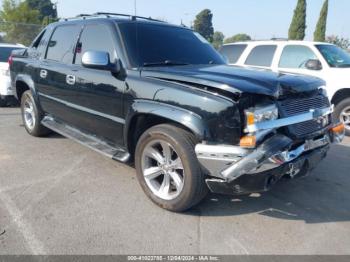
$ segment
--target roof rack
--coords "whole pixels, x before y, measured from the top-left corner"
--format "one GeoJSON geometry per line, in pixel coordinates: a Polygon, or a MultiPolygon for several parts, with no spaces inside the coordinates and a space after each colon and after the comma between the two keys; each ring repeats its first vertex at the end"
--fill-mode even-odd
{"type": "Polygon", "coordinates": [[[273,41],[287,41],[290,39],[286,38],[279,37],[275,37],[270,39],[273,41]]]}
{"type": "Polygon", "coordinates": [[[75,17],[69,18],[65,18],[61,20],[65,21],[69,21],[83,19],[89,19],[103,17],[107,18],[114,17],[126,17],[133,21],[135,21],[138,19],[152,21],[161,22],[165,23],[164,21],[156,19],[150,18],[152,17],[146,18],[148,17],[139,16],[124,14],[115,13],[103,12],[96,12],[98,13],[90,14],[80,14],[75,17]]]}

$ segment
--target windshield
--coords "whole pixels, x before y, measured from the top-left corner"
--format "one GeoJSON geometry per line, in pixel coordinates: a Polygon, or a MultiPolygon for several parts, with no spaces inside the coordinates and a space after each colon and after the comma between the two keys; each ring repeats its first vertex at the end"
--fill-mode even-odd
{"type": "Polygon", "coordinates": [[[344,50],[334,45],[316,45],[316,46],[321,53],[322,55],[331,67],[337,67],[339,68],[344,67],[350,67],[350,54],[348,53],[344,50]]]}
{"type": "Polygon", "coordinates": [[[189,64],[226,64],[221,56],[203,37],[189,29],[172,26],[141,23],[124,23],[118,25],[122,34],[130,61],[132,67],[155,66],[179,66],[189,64]]]}
{"type": "Polygon", "coordinates": [[[12,51],[20,48],[8,47],[0,47],[0,62],[7,62],[9,57],[10,57],[12,51]]]}

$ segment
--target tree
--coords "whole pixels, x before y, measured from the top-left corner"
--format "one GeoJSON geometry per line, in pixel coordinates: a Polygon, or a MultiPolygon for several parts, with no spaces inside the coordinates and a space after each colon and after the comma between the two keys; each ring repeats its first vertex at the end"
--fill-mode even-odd
{"type": "Polygon", "coordinates": [[[225,40],[224,42],[225,44],[230,43],[239,42],[250,41],[251,39],[252,38],[248,35],[243,33],[239,34],[237,34],[233,36],[226,39],[225,40]]]}
{"type": "Polygon", "coordinates": [[[223,33],[218,31],[217,31],[215,32],[214,33],[213,37],[213,41],[212,43],[215,49],[219,49],[222,45],[225,37],[223,33]]]}
{"type": "Polygon", "coordinates": [[[289,39],[292,40],[302,40],[305,38],[306,22],[306,6],[307,8],[306,0],[298,0],[297,6],[296,7],[294,11],[294,15],[289,29],[289,39]]]}
{"type": "Polygon", "coordinates": [[[57,12],[56,5],[54,4],[49,0],[25,0],[25,1],[31,9],[40,11],[39,12],[39,20],[42,21],[43,24],[48,24],[57,20],[57,12]]]}
{"type": "Polygon", "coordinates": [[[333,35],[332,36],[328,36],[326,40],[328,42],[336,45],[344,49],[348,49],[350,46],[350,40],[348,39],[333,35]]]}
{"type": "Polygon", "coordinates": [[[321,10],[319,19],[317,24],[316,29],[314,33],[314,41],[323,42],[326,40],[326,30],[327,24],[328,8],[329,2],[330,1],[326,0],[325,1],[321,10]]]}
{"type": "Polygon", "coordinates": [[[194,25],[193,29],[199,33],[210,42],[214,41],[213,40],[214,31],[212,21],[213,15],[209,9],[205,9],[199,13],[196,17],[195,22],[194,20],[194,25]]]}
{"type": "Polygon", "coordinates": [[[31,42],[42,28],[40,24],[41,22],[39,18],[39,11],[31,9],[26,2],[18,2],[14,0],[3,0],[2,10],[0,12],[0,31],[5,33],[3,37],[6,42],[15,43],[20,43],[26,45],[30,44],[31,42]]]}

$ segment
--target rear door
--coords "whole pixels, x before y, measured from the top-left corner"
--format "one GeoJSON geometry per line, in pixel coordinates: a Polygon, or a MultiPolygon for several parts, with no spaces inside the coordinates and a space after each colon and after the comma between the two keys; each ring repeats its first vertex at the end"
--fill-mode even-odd
{"type": "Polygon", "coordinates": [[[272,67],[275,56],[277,49],[277,45],[269,44],[265,44],[263,45],[258,45],[256,46],[251,50],[244,63],[244,66],[251,67],[261,68],[266,69],[271,69],[272,67]]]}
{"type": "Polygon", "coordinates": [[[38,74],[38,88],[41,105],[45,112],[72,125],[76,125],[77,121],[76,112],[72,108],[66,105],[76,103],[79,91],[70,79],[72,70],[72,65],[75,47],[82,27],[78,24],[66,24],[56,27],[48,41],[47,48],[44,58],[40,63],[38,74]]]}
{"type": "Polygon", "coordinates": [[[85,52],[90,51],[103,51],[108,53],[110,58],[111,63],[115,63],[118,56],[116,52],[117,42],[116,26],[112,23],[104,22],[94,23],[89,21],[84,27],[77,45],[74,66],[71,73],[76,81],[74,88],[79,95],[75,102],[80,108],[78,120],[81,128],[115,144],[121,145],[123,142],[123,137],[124,117],[122,109],[122,100],[125,87],[125,78],[120,75],[115,75],[109,71],[86,68],[82,66],[82,57],[85,52]]]}

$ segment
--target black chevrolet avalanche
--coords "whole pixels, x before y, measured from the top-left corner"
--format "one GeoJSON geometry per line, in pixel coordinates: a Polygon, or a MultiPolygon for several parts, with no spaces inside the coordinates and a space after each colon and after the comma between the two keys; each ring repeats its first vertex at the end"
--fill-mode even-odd
{"type": "Polygon", "coordinates": [[[326,155],[331,143],[342,141],[345,126],[333,122],[331,116],[333,109],[324,90],[324,82],[316,78],[245,69],[227,66],[224,60],[201,35],[189,29],[142,17],[105,13],[98,13],[65,20],[50,25],[42,31],[29,48],[14,51],[10,59],[12,84],[20,101],[24,125],[29,134],[38,137],[47,135],[52,131],[59,133],[111,158],[123,162],[134,162],[139,182],[146,195],[156,204],[166,209],[179,212],[188,209],[201,201],[208,191],[226,194],[247,194],[269,190],[280,178],[305,176],[326,155]]]}

